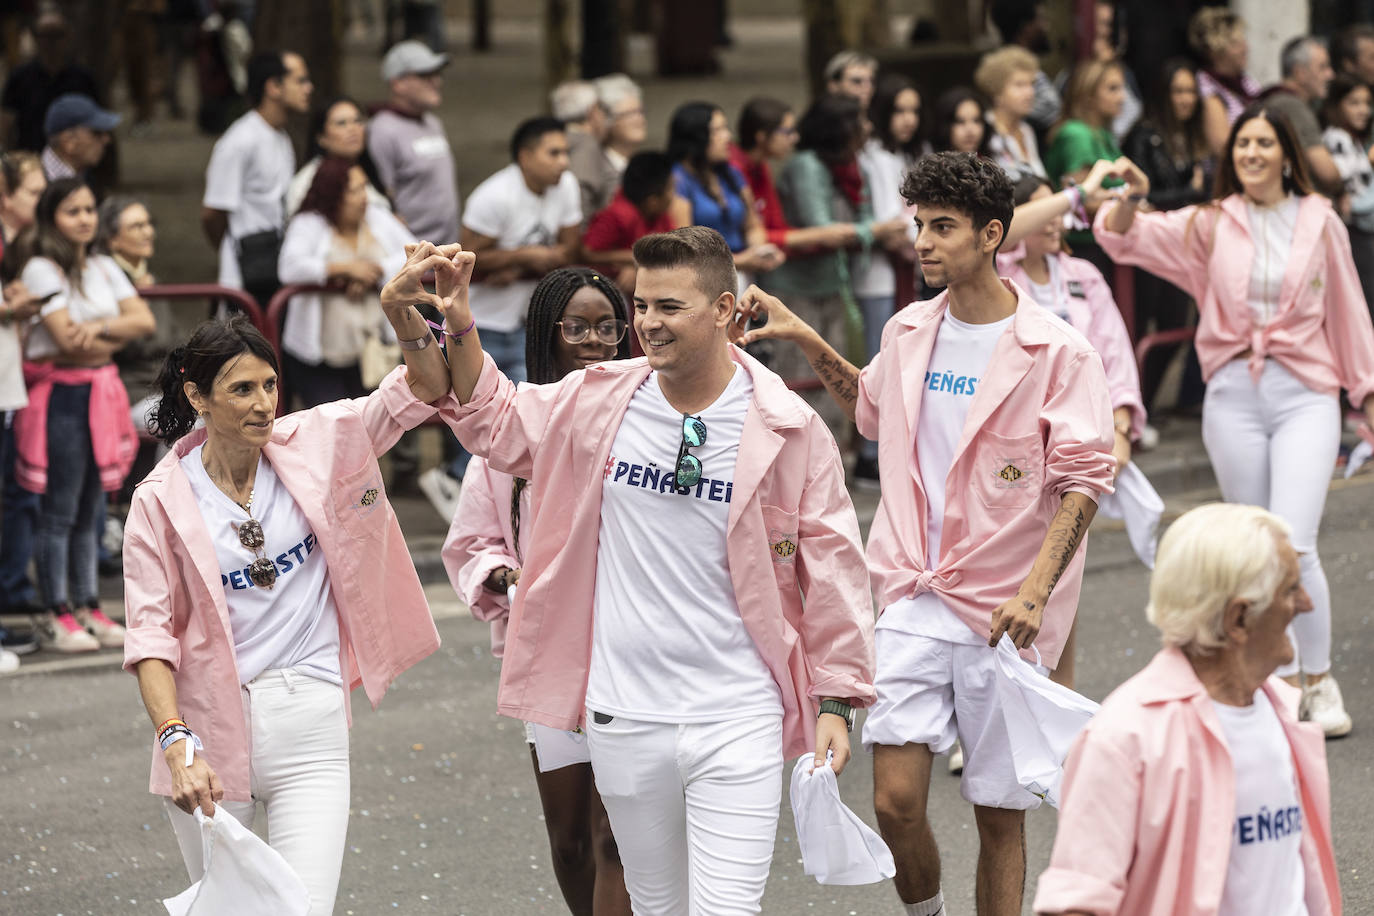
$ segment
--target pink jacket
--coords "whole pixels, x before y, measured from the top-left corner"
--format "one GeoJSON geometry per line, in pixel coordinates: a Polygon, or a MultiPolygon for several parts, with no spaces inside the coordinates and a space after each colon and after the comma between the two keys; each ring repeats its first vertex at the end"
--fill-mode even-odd
{"type": "MultiPolygon", "coordinates": [[[[863,707],[873,700],[873,615],[857,520],[845,486],[839,451],[821,420],[772,373],[733,346],[730,355],[753,377],[754,393],[740,442],[727,533],[729,571],[744,624],[781,690],[784,754],[792,757],[813,748],[817,697],[847,697],[863,707]]],[[[551,484],[537,487],[531,502],[530,537],[505,649],[498,700],[499,713],[567,731],[582,724],[590,656],[602,482],[614,439],[630,400],[651,371],[643,358],[598,364],[549,385],[514,388],[488,356],[472,400],[455,412],[441,411],[466,447],[498,470],[551,484]]]]}
{"type": "MultiPolygon", "coordinates": [[[[1131,440],[1139,439],[1148,418],[1142,397],[1139,374],[1130,336],[1108,284],[1097,267],[1088,261],[1061,253],[1051,255],[1058,263],[1059,296],[1068,313],[1068,323],[1083,334],[1100,355],[1107,378],[1109,394],[1113,410],[1125,407],[1131,412],[1131,440]]],[[[1022,266],[1024,246],[998,255],[999,271],[1008,279],[1026,289],[1030,281],[1022,266]]]]}
{"type": "MultiPolygon", "coordinates": [[[[413,398],[400,366],[368,397],[324,405],[278,418],[263,454],[307,517],[326,559],[341,630],[340,668],[350,689],[362,684],[374,709],[395,677],[437,649],[439,641],[425,595],[383,485],[377,456],[391,447],[403,433],[433,415],[436,409],[413,398]]],[[[124,564],[127,628],[123,667],[132,672],[142,659],[164,659],[174,670],[180,714],[204,740],[207,759],[219,777],[229,800],[250,800],[249,737],[243,717],[231,626],[216,554],[180,459],[206,438],[200,430],[182,438],[136,489],[125,529],[124,564]]],[[[154,740],[150,788],[154,794],[171,795],[170,773],[154,740]]]]}
{"type": "Polygon", "coordinates": [[[1254,328],[1247,297],[1254,251],[1246,206],[1240,195],[1231,195],[1215,205],[1186,207],[1170,211],[1136,214],[1131,230],[1123,236],[1106,229],[1106,216],[1115,204],[1102,206],[1093,229],[1097,240],[1112,260],[1145,268],[1193,295],[1199,303],[1199,322],[1195,343],[1204,378],[1249,349],[1251,375],[1257,380],[1266,357],[1275,358],[1313,391],[1334,395],[1343,387],[1357,408],[1374,389],[1374,330],[1352,258],[1348,231],[1325,197],[1313,194],[1301,199],[1292,248],[1280,292],[1279,311],[1265,328],[1254,328]]]}
{"type": "Polygon", "coordinates": [[[16,445],[15,473],[17,481],[24,489],[37,493],[46,493],[48,458],[47,416],[50,395],[54,385],[90,385],[89,420],[92,449],[99,471],[102,489],[108,492],[120,490],[133,464],[138,448],[137,434],[131,417],[128,395],[115,364],[110,363],[98,368],[58,367],[49,362],[25,362],[24,376],[28,391],[28,406],[15,413],[14,430],[16,445]]]}
{"type": "MultiPolygon", "coordinates": [[[[1212,701],[1181,650],[1165,648],[1147,666],[1113,692],[1077,740],[1067,760],[1058,828],[1049,867],[1040,877],[1033,907],[1038,915],[1080,911],[1100,916],[1214,916],[1222,900],[1235,813],[1234,766],[1212,701]]],[[[1341,916],[1342,905],[1331,837],[1329,789],[1324,738],[1317,726],[1296,721],[1297,690],[1272,677],[1263,687],[1281,720],[1291,746],[1299,783],[1304,828],[1301,849],[1306,875],[1306,905],[1309,916],[1341,916]]]]}
{"type": "Polygon", "coordinates": [[[503,657],[510,607],[507,595],[490,592],[483,584],[493,571],[502,567],[517,569],[521,567],[520,557],[528,546],[530,518],[530,487],[526,486],[520,496],[520,550],[516,550],[511,515],[514,476],[491,469],[484,458],[473,457],[464,476],[458,507],[443,547],[442,558],[452,586],[477,620],[490,622],[492,655],[503,657]]]}
{"type": "MultiPolygon", "coordinates": [[[[947,479],[941,555],[936,569],[927,569],[926,494],[914,466],[913,450],[927,368],[948,295],[908,305],[885,325],[880,352],[860,374],[856,419],[860,434],[878,442],[883,494],[869,537],[868,561],[880,608],[925,591],[934,591],[977,634],[987,636],[995,607],[1012,598],[1030,571],[1065,492],[1076,491],[1093,498],[1112,491],[1114,433],[1105,373],[1090,343],[1010,282],[1006,285],[1020,297],[1011,327],[999,340],[986,373],[972,399],[964,431],[947,479]]],[[[1052,593],[1035,644],[1046,666],[1055,667],[1076,610],[1086,551],[1086,536],[1052,593]]]]}

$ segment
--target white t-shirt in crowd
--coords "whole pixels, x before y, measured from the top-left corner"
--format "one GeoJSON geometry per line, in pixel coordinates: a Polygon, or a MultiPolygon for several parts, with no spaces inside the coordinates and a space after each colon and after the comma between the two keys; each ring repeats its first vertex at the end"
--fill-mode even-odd
{"type": "MultiPolygon", "coordinates": [[[[874,222],[882,222],[905,215],[912,210],[902,197],[900,189],[905,172],[913,164],[907,155],[887,150],[877,138],[872,138],[865,143],[857,158],[868,186],[874,222]]],[[[866,253],[855,253],[851,258],[854,296],[865,298],[895,295],[897,288],[896,274],[886,252],[881,246],[876,245],[866,253]]],[[[909,221],[908,234],[911,241],[915,241],[915,221],[909,221]]],[[[905,270],[915,271],[915,264],[907,264],[905,270]]]]}
{"type": "MultiPolygon", "coordinates": [[[[486,179],[471,193],[463,212],[463,227],[496,240],[498,250],[510,250],[530,246],[548,246],[556,244],[559,232],[565,227],[581,225],[581,191],[577,178],[569,171],[564,172],[558,183],[539,195],[530,190],[518,165],[512,163],[486,179]]],[[[511,332],[523,326],[530,298],[538,281],[531,279],[522,279],[500,287],[480,282],[472,282],[470,293],[471,307],[479,329],[511,332]]]]}
{"type": "Polygon", "coordinates": [[[5,414],[6,428],[9,422],[9,412],[28,406],[27,392],[22,371],[22,352],[19,334],[20,324],[11,321],[0,323],[0,413],[5,414]]]}
{"type": "Polygon", "coordinates": [[[1267,326],[1279,308],[1280,293],[1290,254],[1299,210],[1299,202],[1296,196],[1289,194],[1278,204],[1266,208],[1247,201],[1250,230],[1255,249],[1253,257],[1247,298],[1256,327],[1267,326]]]}
{"type": "Polygon", "coordinates": [[[1060,275],[1061,270],[1058,258],[1050,256],[1046,258],[1049,276],[1047,284],[1039,284],[1027,278],[1027,290],[1036,302],[1066,322],[1071,323],[1067,302],[1059,295],[1062,288],[1060,275]]]}
{"type": "Polygon", "coordinates": [[[202,446],[197,446],[181,460],[216,552],[226,598],[240,682],[246,684],[265,670],[294,667],[313,677],[341,685],[339,622],[325,558],[303,512],[264,458],[259,458],[252,498],[253,517],[261,524],[266,541],[263,552],[274,561],[279,575],[272,589],[259,588],[249,577],[248,568],[257,555],[241,545],[236,528],[250,516],[211,481],[202,463],[202,446]]]}
{"type": "MultiPolygon", "coordinates": [[[[82,272],[80,288],[74,287],[67,275],[50,259],[38,257],[29,258],[21,273],[21,280],[31,294],[39,298],[55,293],[41,308],[40,317],[46,317],[65,308],[74,323],[116,318],[120,315],[119,301],[137,296],[135,288],[111,257],[103,255],[88,256],[82,272]]],[[[59,353],[59,349],[45,326],[39,321],[30,330],[26,345],[26,357],[32,360],[51,358],[59,353]]]]}
{"type": "Polygon", "coordinates": [[[703,464],[702,480],[684,495],[673,488],[675,462],[682,439],[683,416],[663,396],[655,372],[636,391],[616,435],[604,477],[594,605],[593,646],[586,697],[588,709],[635,720],[673,723],[712,722],[781,712],[781,693],[742,621],[730,575],[726,546],[726,531],[740,437],[754,386],[747,372],[739,369],[719,398],[698,416],[708,429],[705,444],[691,451],[703,464]]]}
{"type": "MultiPolygon", "coordinates": [[[[910,468],[923,484],[927,499],[928,569],[938,569],[946,498],[945,485],[973,398],[992,357],[997,341],[1008,329],[1015,315],[988,324],[967,324],[946,312],[941,322],[927,369],[910,468]]],[[[970,629],[932,593],[926,591],[912,599],[904,599],[888,607],[878,620],[878,627],[957,642],[964,641],[970,629]],[[945,613],[932,613],[938,605],[945,613]]]]}
{"type": "Polygon", "coordinates": [[[1256,690],[1252,706],[1239,707],[1213,702],[1235,768],[1236,812],[1223,896],[1217,916],[1245,916],[1262,913],[1272,916],[1306,916],[1305,873],[1301,857],[1303,815],[1292,752],[1281,723],[1264,691],[1256,690]]]}
{"type": "Polygon", "coordinates": [[[228,228],[220,247],[218,282],[226,287],[241,288],[242,281],[233,240],[268,230],[283,230],[285,225],[285,196],[295,171],[295,154],[288,133],[271,126],[256,110],[251,110],[235,121],[215,143],[207,169],[203,206],[228,213],[228,228]]]}

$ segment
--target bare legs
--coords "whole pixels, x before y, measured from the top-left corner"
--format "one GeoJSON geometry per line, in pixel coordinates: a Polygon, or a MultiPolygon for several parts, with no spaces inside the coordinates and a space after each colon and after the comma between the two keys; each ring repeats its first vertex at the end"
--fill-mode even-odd
{"type": "Polygon", "coordinates": [[[623,872],[607,815],[595,787],[590,764],[576,764],[540,773],[536,753],[530,748],[549,839],[554,873],[563,896],[573,916],[631,916],[630,899],[624,885],[623,872]]]}

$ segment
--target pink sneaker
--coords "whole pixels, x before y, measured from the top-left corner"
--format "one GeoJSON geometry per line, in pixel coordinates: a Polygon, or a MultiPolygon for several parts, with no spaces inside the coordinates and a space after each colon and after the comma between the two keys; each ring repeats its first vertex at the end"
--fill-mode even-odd
{"type": "Polygon", "coordinates": [[[39,636],[43,648],[62,653],[76,653],[99,650],[100,644],[96,637],[86,631],[70,612],[64,608],[61,613],[49,611],[37,618],[35,629],[39,636]]]}
{"type": "Polygon", "coordinates": [[[86,631],[95,637],[101,648],[123,648],[125,636],[125,627],[109,618],[97,607],[77,612],[79,623],[83,624],[86,631]]]}

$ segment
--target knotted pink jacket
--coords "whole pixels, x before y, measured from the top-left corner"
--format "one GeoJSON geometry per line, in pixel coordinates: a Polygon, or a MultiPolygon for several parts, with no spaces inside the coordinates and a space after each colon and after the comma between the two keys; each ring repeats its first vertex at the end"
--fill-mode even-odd
{"type": "MultiPolygon", "coordinates": [[[[369,397],[327,404],[279,418],[262,453],[308,519],[327,563],[331,589],[340,619],[340,669],[349,690],[361,684],[375,709],[396,676],[437,649],[439,640],[423,590],[401,530],[385,492],[377,456],[393,446],[402,433],[435,414],[435,408],[414,398],[400,366],[369,397]]],[[[220,779],[228,801],[250,800],[249,737],[243,715],[233,638],[218,559],[190,484],[178,462],[207,436],[203,430],[184,436],[136,489],[125,529],[124,558],[126,625],[124,667],[131,672],[144,659],[163,659],[173,668],[180,714],[204,741],[206,758],[220,779]]],[[[153,740],[150,791],[170,797],[172,790],[167,764],[153,740]]]]}
{"type": "MultiPolygon", "coordinates": [[[[862,707],[873,701],[873,614],[857,519],[845,485],[839,451],[821,419],[772,372],[733,346],[730,355],[752,378],[754,390],[740,441],[725,541],[729,571],[743,623],[781,691],[784,754],[792,757],[813,749],[818,697],[846,697],[862,707]]],[[[467,448],[499,471],[539,481],[531,502],[530,535],[505,645],[498,701],[499,713],[566,731],[582,725],[590,658],[603,479],[613,442],[632,397],[651,371],[644,358],[601,363],[573,373],[555,384],[513,386],[487,355],[471,401],[454,411],[440,411],[467,448]]]]}
{"type": "MultiPolygon", "coordinates": [[[[949,293],[907,306],[886,324],[879,353],[860,375],[856,417],[859,433],[878,442],[883,493],[869,537],[868,561],[880,608],[925,591],[934,591],[976,634],[989,635],[993,610],[1012,597],[1029,574],[1065,492],[1080,492],[1094,500],[1112,490],[1114,433],[1106,378],[1099,355],[1079,333],[1049,312],[1013,283],[1003,281],[1019,298],[1011,327],[1002,334],[974,395],[947,480],[941,554],[934,568],[927,568],[927,492],[918,472],[914,451],[928,365],[949,293]]],[[[1087,534],[1053,590],[1035,644],[1045,665],[1055,667],[1073,620],[1081,585],[1087,534]]]]}
{"type": "Polygon", "coordinates": [[[1139,266],[1177,285],[1198,300],[1199,316],[1195,345],[1205,380],[1226,363],[1250,350],[1250,373],[1257,380],[1266,357],[1274,358],[1313,391],[1334,395],[1343,387],[1356,408],[1374,391],[1374,329],[1351,254],[1348,231],[1326,198],[1315,194],[1302,197],[1276,314],[1264,328],[1255,327],[1247,299],[1255,247],[1250,234],[1248,211],[1241,195],[1235,194],[1207,207],[1196,205],[1169,211],[1136,214],[1131,229],[1123,235],[1108,230],[1105,221],[1115,202],[1099,209],[1094,228],[1095,238],[1114,261],[1139,266]]]}

